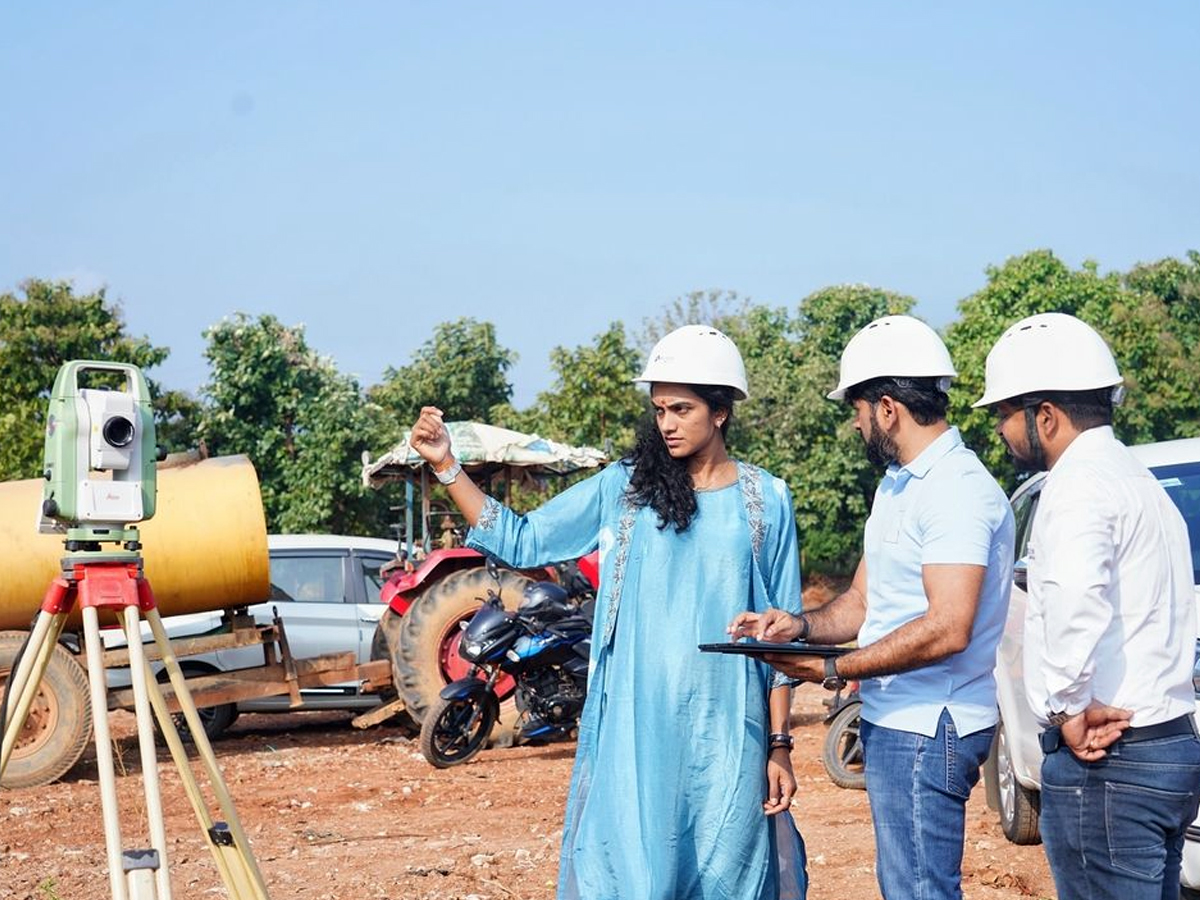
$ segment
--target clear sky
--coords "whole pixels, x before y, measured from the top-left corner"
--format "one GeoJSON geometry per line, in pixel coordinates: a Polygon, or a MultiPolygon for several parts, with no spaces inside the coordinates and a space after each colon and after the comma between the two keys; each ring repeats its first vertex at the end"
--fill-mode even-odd
{"type": "Polygon", "coordinates": [[[1091,257],[1106,271],[1200,247],[1200,2],[813,3],[753,2],[239,2],[8,3],[0,14],[0,291],[31,277],[74,279],[79,291],[103,285],[122,304],[130,330],[171,348],[170,360],[152,373],[170,387],[194,390],[207,378],[201,331],[232,312],[274,313],[288,324],[306,323],[310,344],[370,385],[388,365],[403,365],[439,322],[467,315],[496,322],[501,342],[521,354],[512,375],[519,406],[550,385],[549,350],[588,342],[617,318],[633,328],[689,290],[720,288],[786,307],[829,283],[865,282],[917,296],[917,312],[938,326],[954,318],[956,302],[983,285],[985,267],[1032,248],[1050,247],[1073,266],[1091,257]]]}

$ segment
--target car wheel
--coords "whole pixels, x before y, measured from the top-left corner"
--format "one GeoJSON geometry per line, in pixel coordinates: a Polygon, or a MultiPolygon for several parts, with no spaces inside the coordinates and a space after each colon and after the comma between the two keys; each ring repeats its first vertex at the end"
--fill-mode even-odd
{"type": "MultiPolygon", "coordinates": [[[[197,713],[206,736],[211,741],[218,739],[233,723],[239,715],[236,703],[226,703],[210,706],[197,708],[197,713]]],[[[181,663],[181,670],[185,679],[200,676],[220,673],[218,669],[206,665],[181,663]]],[[[182,712],[172,713],[172,719],[181,739],[188,744],[194,743],[190,729],[182,712]]],[[[158,683],[167,684],[170,677],[164,668],[156,676],[158,683]]],[[[166,744],[156,718],[154,724],[156,735],[160,743],[166,744]]]]}
{"type": "Polygon", "coordinates": [[[995,750],[996,764],[996,779],[1001,827],[1008,840],[1019,845],[1040,844],[1039,819],[1039,794],[1020,784],[1015,775],[1003,721],[998,724],[995,750]]]}

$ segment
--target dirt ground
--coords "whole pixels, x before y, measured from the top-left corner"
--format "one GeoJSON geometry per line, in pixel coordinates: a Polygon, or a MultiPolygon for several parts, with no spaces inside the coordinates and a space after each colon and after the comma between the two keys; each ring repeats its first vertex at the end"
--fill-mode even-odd
{"type": "MultiPolygon", "coordinates": [[[[470,764],[439,772],[428,765],[401,727],[383,725],[362,732],[352,728],[345,714],[242,716],[215,749],[272,900],[516,900],[553,898],[564,799],[575,745],[571,744],[486,751],[470,764]]],[[[0,793],[0,897],[40,900],[100,900],[109,896],[94,753],[90,751],[65,780],[48,787],[0,793]]],[[[795,814],[808,846],[811,900],[862,900],[878,896],[873,873],[873,846],[865,793],[837,788],[829,781],[819,758],[825,731],[820,688],[807,685],[796,692],[793,760],[800,786],[795,814]]],[[[1042,848],[1009,845],[986,806],[981,785],[969,801],[963,889],[968,900],[1003,900],[1054,895],[1042,848]]],[[[168,753],[160,752],[160,765],[174,897],[183,900],[227,896],[168,753]]],[[[148,845],[132,716],[119,712],[112,717],[117,755],[124,844],[129,847],[148,845]]]]}

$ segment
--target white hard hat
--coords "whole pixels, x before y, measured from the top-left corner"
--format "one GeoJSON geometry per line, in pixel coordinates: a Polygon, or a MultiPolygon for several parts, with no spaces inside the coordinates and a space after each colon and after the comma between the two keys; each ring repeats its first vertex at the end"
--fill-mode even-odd
{"type": "Polygon", "coordinates": [[[747,381],[743,360],[737,347],[730,338],[710,325],[696,324],[679,327],[660,339],[651,352],[643,373],[633,381],[641,383],[653,382],[726,386],[735,389],[735,399],[744,400],[748,398],[747,381]]]}
{"type": "MultiPolygon", "coordinates": [[[[1107,343],[1091,326],[1074,316],[1061,313],[1044,313],[1025,318],[1008,328],[987,355],[985,392],[973,407],[987,406],[1022,395],[1053,391],[1087,391],[1120,385],[1123,381],[1107,343]]],[[[1119,402],[1121,391],[1113,390],[1113,403],[1119,402]]]]}
{"type": "Polygon", "coordinates": [[[883,377],[913,377],[944,378],[948,380],[957,374],[944,343],[931,327],[914,317],[903,315],[890,315],[872,321],[851,338],[841,355],[839,384],[826,396],[831,400],[843,400],[848,388],[870,380],[883,377]]]}

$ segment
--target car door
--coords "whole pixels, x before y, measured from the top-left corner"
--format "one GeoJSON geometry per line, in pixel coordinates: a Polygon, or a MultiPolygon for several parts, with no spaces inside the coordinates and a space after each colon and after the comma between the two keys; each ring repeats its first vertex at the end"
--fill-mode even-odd
{"type": "Polygon", "coordinates": [[[370,661],[372,645],[379,620],[386,608],[379,595],[386,580],[380,573],[381,567],[394,559],[394,555],[370,551],[357,550],[352,553],[351,566],[358,631],[358,659],[361,664],[370,661]]]}
{"type": "Polygon", "coordinates": [[[1038,739],[1041,729],[1026,699],[1023,662],[1024,627],[1027,604],[1027,579],[1029,542],[1044,482],[1044,475],[1039,474],[1013,496],[1013,504],[1015,528],[1014,567],[1006,625],[997,652],[997,666],[1004,671],[997,681],[1000,703],[1015,774],[1026,787],[1035,787],[1040,779],[1040,766],[1042,755],[1038,739]]]}
{"type": "MultiPolygon", "coordinates": [[[[343,549],[276,549],[270,551],[271,598],[267,602],[250,606],[250,612],[258,624],[270,624],[276,609],[282,621],[291,656],[297,659],[350,651],[358,658],[360,641],[357,609],[347,588],[352,589],[350,551],[343,549]]],[[[304,691],[304,696],[323,696],[357,691],[357,681],[304,691]]],[[[223,667],[234,667],[237,663],[230,657],[222,660],[223,667]]]]}

